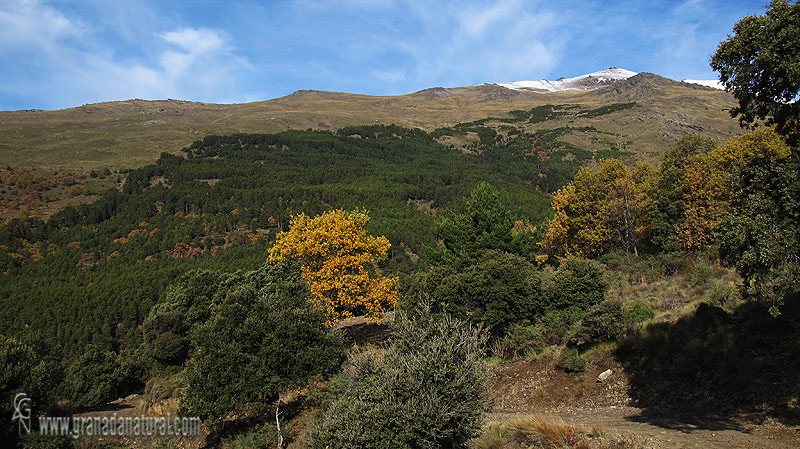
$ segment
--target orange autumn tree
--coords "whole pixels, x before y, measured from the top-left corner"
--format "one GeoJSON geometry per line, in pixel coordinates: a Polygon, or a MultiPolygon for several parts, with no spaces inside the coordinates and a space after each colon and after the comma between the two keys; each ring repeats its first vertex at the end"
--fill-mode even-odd
{"type": "Polygon", "coordinates": [[[365,228],[370,219],[366,212],[333,210],[311,218],[302,213],[292,218],[289,230],[278,234],[274,246],[270,249],[269,260],[275,262],[285,259],[300,261],[303,278],[308,282],[311,292],[311,302],[324,309],[327,315],[327,324],[331,326],[341,319],[353,316],[353,312],[363,312],[369,318],[380,318],[384,311],[395,306],[398,298],[396,289],[397,277],[386,278],[378,274],[371,274],[367,267],[385,259],[391,246],[387,238],[367,235],[365,228]]]}

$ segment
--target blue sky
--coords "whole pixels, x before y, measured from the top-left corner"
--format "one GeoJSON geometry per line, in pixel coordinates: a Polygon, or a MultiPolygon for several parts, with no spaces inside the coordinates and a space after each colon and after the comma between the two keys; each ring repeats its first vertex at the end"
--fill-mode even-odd
{"type": "Polygon", "coordinates": [[[381,95],[403,94],[434,86],[459,86],[493,82],[570,77],[615,66],[639,72],[647,71],[676,79],[716,79],[708,64],[709,56],[743,15],[763,14],[765,1],[691,1],[543,1],[307,0],[261,2],[197,0],[191,2],[87,0],[76,1],[0,0],[0,110],[65,108],[90,103],[133,98],[156,99],[170,98],[223,103],[256,101],[283,96],[301,88],[381,95]]]}

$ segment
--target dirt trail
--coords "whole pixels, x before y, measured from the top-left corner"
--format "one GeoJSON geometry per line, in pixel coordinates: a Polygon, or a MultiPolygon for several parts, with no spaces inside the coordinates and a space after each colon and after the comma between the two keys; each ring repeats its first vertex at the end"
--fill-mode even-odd
{"type": "MultiPolygon", "coordinates": [[[[609,406],[589,410],[578,408],[563,408],[551,411],[532,412],[554,422],[562,421],[569,425],[588,429],[599,424],[604,428],[605,437],[610,438],[634,436],[636,441],[641,441],[645,448],[696,448],[713,449],[732,448],[765,449],[800,448],[800,432],[779,424],[752,425],[742,426],[731,424],[724,426],[715,421],[706,423],[690,419],[680,419],[675,417],[651,416],[637,408],[628,406],[609,406]]],[[[531,414],[499,412],[491,414],[490,420],[505,421],[531,414]]]]}
{"type": "MultiPolygon", "coordinates": [[[[634,447],[659,448],[745,448],[760,449],[785,448],[800,449],[800,428],[768,419],[763,421],[752,416],[729,416],[722,410],[709,410],[705,413],[697,410],[683,410],[674,406],[660,411],[638,408],[632,399],[626,372],[609,356],[596,360],[587,366],[587,373],[568,374],[556,368],[554,356],[543,356],[536,358],[520,359],[496,366],[493,387],[493,412],[490,419],[501,422],[528,415],[537,415],[555,422],[562,421],[571,426],[588,429],[595,425],[604,426],[606,437],[633,437],[634,447]],[[597,380],[598,374],[610,367],[614,373],[602,382],[597,380]]],[[[664,397],[665,405],[669,405],[671,398],[664,397]]]]}

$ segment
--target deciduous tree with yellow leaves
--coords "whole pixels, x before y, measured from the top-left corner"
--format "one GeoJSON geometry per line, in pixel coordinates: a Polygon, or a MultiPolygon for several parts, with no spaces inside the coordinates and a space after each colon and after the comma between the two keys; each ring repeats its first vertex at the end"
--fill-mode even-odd
{"type": "Polygon", "coordinates": [[[649,233],[649,211],[652,201],[648,193],[653,182],[654,174],[647,164],[642,164],[630,171],[621,161],[614,158],[600,161],[596,169],[586,168],[579,171],[574,180],[554,195],[552,205],[555,215],[550,224],[542,245],[550,256],[595,256],[614,248],[621,248],[637,254],[642,241],[649,233]]]}
{"type": "Polygon", "coordinates": [[[366,226],[371,220],[366,212],[356,211],[333,210],[314,217],[300,214],[292,218],[289,231],[278,233],[275,244],[270,250],[269,260],[275,262],[285,259],[293,259],[300,262],[303,277],[309,284],[312,302],[324,309],[327,315],[327,324],[331,326],[341,319],[349,317],[356,313],[362,313],[371,318],[379,318],[386,310],[395,306],[398,298],[396,288],[397,278],[387,278],[375,273],[370,273],[369,266],[385,259],[391,245],[387,238],[367,235],[366,226]]]}
{"type": "MultiPolygon", "coordinates": [[[[699,250],[709,246],[714,242],[719,225],[731,210],[731,206],[740,178],[738,174],[753,161],[776,161],[788,157],[790,149],[773,128],[763,128],[759,130],[732,138],[722,146],[692,157],[686,167],[684,181],[686,185],[685,202],[686,220],[676,227],[677,235],[682,247],[688,250],[699,250]]],[[[744,210],[736,212],[746,214],[750,211],[744,210]]]]}

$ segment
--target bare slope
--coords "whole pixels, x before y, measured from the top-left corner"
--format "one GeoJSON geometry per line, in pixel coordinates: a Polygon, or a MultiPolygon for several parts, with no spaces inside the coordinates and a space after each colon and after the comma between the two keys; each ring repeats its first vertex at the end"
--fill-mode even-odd
{"type": "MultiPolygon", "coordinates": [[[[275,132],[287,129],[334,129],[348,125],[375,123],[391,123],[430,130],[435,128],[492,116],[502,117],[512,110],[528,110],[534,106],[574,104],[590,109],[622,102],[637,102],[637,107],[592,118],[564,118],[535,125],[540,128],[592,126],[613,136],[638,158],[654,161],[662,151],[684,134],[702,132],[721,140],[741,131],[726,110],[735,105],[733,98],[725,92],[693,84],[682,83],[649,74],[640,74],[597,90],[542,93],[512,90],[495,84],[455,88],[433,88],[406,95],[380,97],[332,92],[299,91],[285,97],[261,102],[223,105],[172,100],[154,101],[135,100],[94,104],[56,111],[18,111],[0,112],[0,165],[80,169],[135,167],[151,162],[162,152],[175,152],[205,135],[241,132],[275,132]]],[[[586,138],[578,133],[570,133],[560,138],[580,146],[586,138]]]]}

